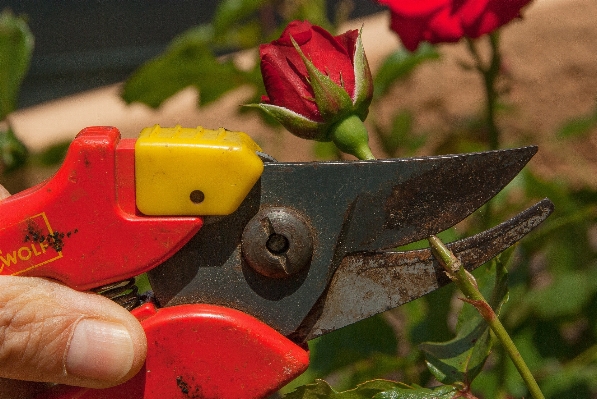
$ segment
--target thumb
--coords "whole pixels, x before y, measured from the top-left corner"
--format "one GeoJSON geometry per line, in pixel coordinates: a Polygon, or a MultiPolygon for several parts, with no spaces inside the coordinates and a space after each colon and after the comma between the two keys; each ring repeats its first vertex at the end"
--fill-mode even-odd
{"type": "Polygon", "coordinates": [[[10,194],[1,184],[0,186],[0,200],[1,200],[10,196],[10,194]]]}
{"type": "Polygon", "coordinates": [[[143,329],[137,320],[126,310],[110,300],[96,294],[78,292],[58,283],[41,278],[27,277],[0,276],[0,377],[29,381],[50,382],[96,388],[104,388],[122,383],[137,373],[142,366],[146,355],[146,341],[143,329]]]}

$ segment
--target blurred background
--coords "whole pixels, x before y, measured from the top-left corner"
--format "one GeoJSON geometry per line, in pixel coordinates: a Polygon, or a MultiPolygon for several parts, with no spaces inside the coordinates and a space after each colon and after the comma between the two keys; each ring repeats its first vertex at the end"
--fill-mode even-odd
{"type": "MultiPolygon", "coordinates": [[[[170,2],[155,0],[119,0],[85,1],[70,0],[54,1],[28,0],[6,0],[3,5],[18,15],[25,15],[36,42],[30,69],[24,82],[19,100],[19,109],[98,87],[123,81],[140,65],[163,52],[172,39],[195,25],[209,23],[216,11],[218,1],[212,0],[195,1],[185,0],[170,2]]],[[[351,17],[362,16],[381,11],[382,7],[371,1],[364,1],[351,11],[351,17]]],[[[338,2],[329,2],[326,7],[332,14],[338,2]]]]}
{"type": "MultiPolygon", "coordinates": [[[[142,128],[153,125],[221,127],[248,132],[269,153],[281,161],[305,161],[345,157],[328,145],[299,140],[256,111],[244,111],[238,106],[257,101],[264,91],[259,74],[255,48],[260,43],[273,40],[291,19],[308,19],[338,33],[362,27],[364,47],[376,81],[376,94],[368,120],[373,151],[378,158],[431,155],[486,150],[489,146],[485,116],[483,82],[474,67],[474,61],[466,42],[423,47],[415,53],[406,52],[389,26],[389,11],[370,0],[337,1],[307,0],[197,2],[145,0],[59,1],[9,0],[2,5],[25,20],[36,43],[13,110],[4,119],[1,130],[9,128],[16,140],[0,139],[4,168],[0,182],[15,193],[54,174],[70,141],[84,126],[111,125],[119,128],[124,137],[136,137],[142,128]],[[204,77],[213,80],[233,83],[212,88],[204,77]]],[[[524,239],[508,262],[510,297],[502,312],[502,318],[548,398],[597,398],[597,3],[593,0],[536,0],[523,10],[523,18],[503,27],[500,36],[501,59],[496,114],[502,148],[536,144],[540,150],[520,176],[489,206],[442,236],[448,241],[470,235],[509,218],[537,200],[547,196],[556,204],[556,211],[539,231],[524,239]]],[[[441,341],[453,338],[460,305],[451,286],[413,303],[311,342],[312,366],[294,386],[323,377],[337,389],[347,389],[371,378],[390,378],[427,387],[435,383],[417,346],[424,341],[441,341]]],[[[523,397],[528,393],[510,362],[497,345],[472,387],[483,398],[523,397]]],[[[477,43],[483,60],[491,55],[483,37],[477,43]]]]}

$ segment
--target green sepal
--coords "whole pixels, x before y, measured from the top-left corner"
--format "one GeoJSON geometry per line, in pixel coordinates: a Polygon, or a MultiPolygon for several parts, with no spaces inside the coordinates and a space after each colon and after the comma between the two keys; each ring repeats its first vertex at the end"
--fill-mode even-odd
{"type": "Polygon", "coordinates": [[[309,82],[313,90],[315,97],[315,101],[322,118],[326,123],[330,123],[336,121],[347,114],[352,112],[353,108],[352,100],[344,88],[339,86],[328,76],[319,71],[311,61],[307,59],[297,43],[291,38],[292,42],[302,59],[309,75],[309,82]]]}
{"type": "Polygon", "coordinates": [[[362,40],[362,27],[358,34],[354,58],[354,65],[355,87],[352,101],[353,101],[354,110],[361,120],[365,120],[368,114],[369,107],[372,101],[374,86],[371,71],[366,57],[362,40]]]}
{"type": "Polygon", "coordinates": [[[259,103],[261,104],[247,104],[246,107],[257,107],[263,110],[278,121],[280,123],[289,131],[300,138],[311,140],[321,140],[322,137],[327,129],[327,125],[326,124],[313,121],[287,108],[269,104],[259,103]]]}
{"type": "Polygon", "coordinates": [[[361,160],[373,160],[375,158],[370,149],[368,143],[368,132],[362,120],[357,115],[352,114],[338,122],[329,129],[329,135],[337,147],[344,152],[353,155],[361,160]]]}

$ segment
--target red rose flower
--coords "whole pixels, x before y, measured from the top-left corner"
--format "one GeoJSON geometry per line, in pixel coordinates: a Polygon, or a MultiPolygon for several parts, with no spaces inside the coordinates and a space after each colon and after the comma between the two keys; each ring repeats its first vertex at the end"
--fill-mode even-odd
{"type": "Polygon", "coordinates": [[[299,53],[294,47],[291,37],[295,40],[303,53],[315,66],[320,71],[326,74],[338,85],[342,85],[348,94],[352,94],[354,90],[354,76],[352,59],[358,34],[356,30],[349,31],[339,36],[335,37],[321,27],[314,26],[307,22],[294,21],[289,24],[278,40],[260,46],[261,69],[266,90],[269,96],[263,96],[262,101],[290,109],[312,120],[321,121],[321,116],[315,102],[308,100],[314,98],[314,93],[307,80],[308,72],[299,53]]]}
{"type": "Polygon", "coordinates": [[[350,115],[357,115],[362,121],[366,117],[373,92],[372,77],[364,54],[358,30],[352,30],[335,37],[321,27],[312,25],[308,22],[293,21],[289,24],[278,40],[260,46],[261,70],[267,94],[258,106],[280,121],[288,130],[300,137],[325,141],[331,140],[329,131],[332,126],[350,115]]]}
{"type": "Polygon", "coordinates": [[[476,38],[484,34],[489,33],[519,16],[521,8],[532,0],[377,0],[382,4],[389,6],[391,13],[391,27],[399,36],[404,46],[411,51],[415,50],[423,40],[432,43],[455,42],[463,37],[476,38]]]}

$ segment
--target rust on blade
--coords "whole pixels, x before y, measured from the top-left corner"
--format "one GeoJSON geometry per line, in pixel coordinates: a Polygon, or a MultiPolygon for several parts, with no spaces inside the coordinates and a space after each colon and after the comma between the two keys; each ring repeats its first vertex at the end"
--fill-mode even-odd
{"type": "Polygon", "coordinates": [[[439,162],[430,169],[422,173],[414,175],[409,179],[393,187],[391,193],[384,203],[385,217],[384,229],[393,230],[415,225],[424,237],[446,228],[461,220],[463,215],[467,215],[500,190],[512,177],[517,175],[520,170],[537,151],[537,147],[528,147],[509,151],[484,152],[483,157],[454,157],[448,162],[439,162]],[[438,209],[442,211],[443,217],[437,217],[438,209]],[[491,159],[491,163],[487,164],[485,159],[491,159]]]}
{"type": "MultiPolygon", "coordinates": [[[[352,210],[345,222],[346,239],[343,243],[347,253],[360,251],[366,252],[390,249],[426,238],[430,235],[436,234],[460,222],[494,196],[513,179],[537,151],[537,147],[530,146],[521,148],[480,153],[462,154],[408,159],[396,164],[398,173],[373,190],[362,190],[352,204],[352,210]]],[[[377,173],[385,172],[387,177],[392,171],[378,168],[377,173]]],[[[370,173],[368,180],[378,176],[374,173],[370,173]]]]}

